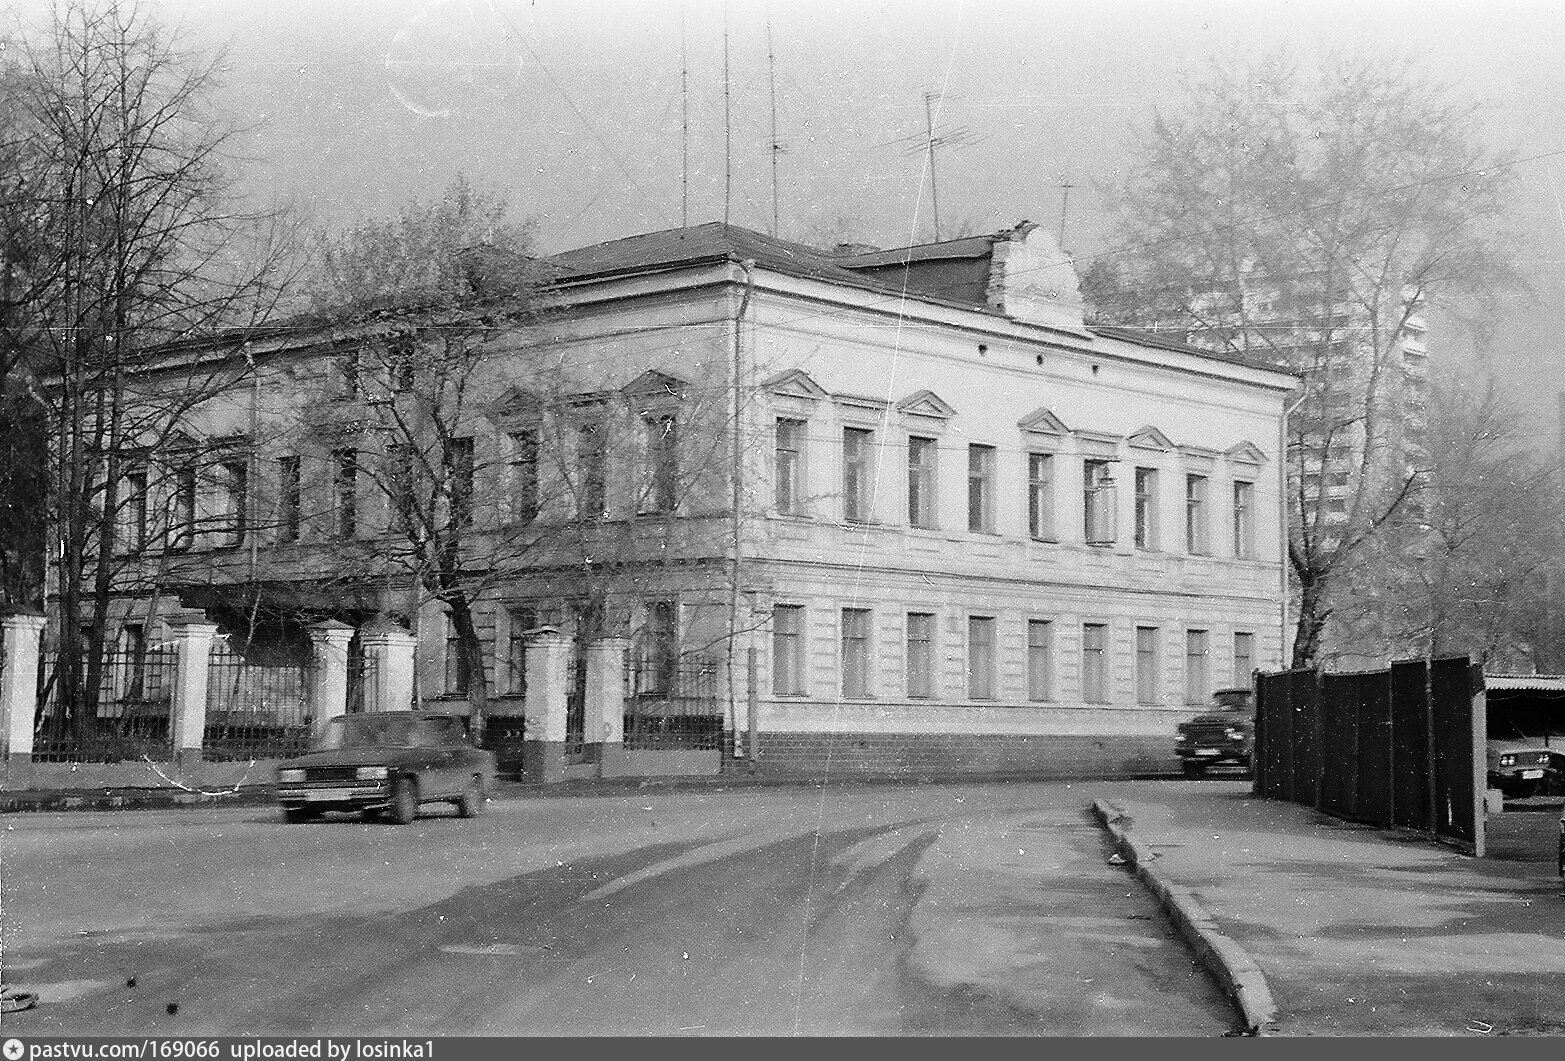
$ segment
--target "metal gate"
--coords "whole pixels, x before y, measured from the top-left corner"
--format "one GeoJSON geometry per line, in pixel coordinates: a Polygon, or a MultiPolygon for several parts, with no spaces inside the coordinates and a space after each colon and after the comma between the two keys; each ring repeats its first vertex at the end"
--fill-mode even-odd
{"type": "Polygon", "coordinates": [[[627,661],[624,720],[624,747],[629,750],[722,750],[724,707],[719,695],[718,662],[714,657],[690,654],[668,659],[634,653],[627,661]]]}
{"type": "Polygon", "coordinates": [[[288,758],[306,751],[310,736],[308,705],[311,666],[307,658],[266,663],[254,658],[255,652],[241,653],[220,638],[212,647],[209,657],[207,709],[203,739],[203,757],[216,760],[235,759],[288,758]]]}

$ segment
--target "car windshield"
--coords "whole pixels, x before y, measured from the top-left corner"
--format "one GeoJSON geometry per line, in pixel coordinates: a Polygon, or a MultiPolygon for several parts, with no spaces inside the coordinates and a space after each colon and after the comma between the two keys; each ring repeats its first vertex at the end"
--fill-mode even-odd
{"type": "Polygon", "coordinates": [[[375,714],[342,715],[331,720],[316,747],[320,750],[394,746],[406,747],[415,743],[416,720],[375,714]]]}
{"type": "Polygon", "coordinates": [[[1220,710],[1237,712],[1250,713],[1252,709],[1251,701],[1252,695],[1249,690],[1225,690],[1213,693],[1212,706],[1220,710]]]}

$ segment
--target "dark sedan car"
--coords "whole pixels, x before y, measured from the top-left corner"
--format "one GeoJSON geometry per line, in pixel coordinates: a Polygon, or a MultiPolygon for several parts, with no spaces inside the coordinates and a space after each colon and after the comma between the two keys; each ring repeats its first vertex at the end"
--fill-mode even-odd
{"type": "Polygon", "coordinates": [[[408,711],[343,715],[331,719],[309,753],[278,764],[276,792],[288,822],[308,821],[327,811],[358,811],[371,818],[385,816],[402,825],[413,820],[423,803],[452,802],[464,818],[479,814],[495,775],[495,756],[474,746],[468,738],[467,719],[458,715],[408,711]]]}
{"type": "Polygon", "coordinates": [[[1242,770],[1251,770],[1254,732],[1254,693],[1251,689],[1233,688],[1216,691],[1212,697],[1211,710],[1179,724],[1177,728],[1176,750],[1185,778],[1200,778],[1213,766],[1235,767],[1242,770]]]}

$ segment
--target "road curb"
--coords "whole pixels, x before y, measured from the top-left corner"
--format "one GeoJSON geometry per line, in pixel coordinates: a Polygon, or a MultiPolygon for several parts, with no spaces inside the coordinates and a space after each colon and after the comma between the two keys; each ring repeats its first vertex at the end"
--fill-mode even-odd
{"type": "Polygon", "coordinates": [[[1157,854],[1128,832],[1129,819],[1119,807],[1104,800],[1094,800],[1093,812],[1103,826],[1114,838],[1118,854],[1132,867],[1134,873],[1154,895],[1184,938],[1234,1001],[1242,1015],[1248,1034],[1259,1036],[1274,1030],[1277,1019],[1277,1008],[1264,974],[1243,947],[1219,931],[1214,920],[1190,889],[1168,881],[1153,868],[1157,854]]]}

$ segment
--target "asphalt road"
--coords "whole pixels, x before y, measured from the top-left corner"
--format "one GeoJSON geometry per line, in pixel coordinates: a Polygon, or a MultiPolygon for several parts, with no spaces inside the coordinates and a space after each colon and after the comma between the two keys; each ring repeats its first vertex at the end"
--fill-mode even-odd
{"type": "Polygon", "coordinates": [[[1132,878],[1108,862],[1108,847],[1084,811],[1091,797],[1079,784],[996,784],[764,789],[497,800],[471,822],[434,811],[405,828],[344,818],[290,826],[268,807],[7,816],[0,840],[4,982],[40,992],[40,1006],[5,1018],[8,1034],[280,1035],[284,1034],[981,1035],[1217,1035],[1236,1026],[1235,1014],[1132,878]]]}

